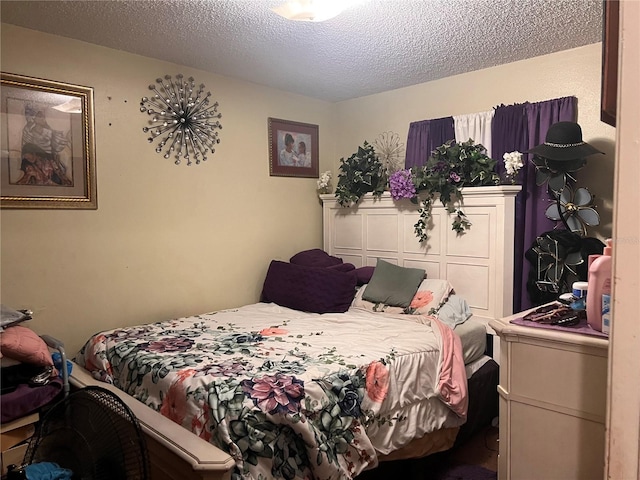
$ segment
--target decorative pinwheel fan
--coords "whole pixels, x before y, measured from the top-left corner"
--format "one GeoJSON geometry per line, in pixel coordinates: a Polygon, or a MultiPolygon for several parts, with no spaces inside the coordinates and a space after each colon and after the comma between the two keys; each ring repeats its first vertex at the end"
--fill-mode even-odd
{"type": "Polygon", "coordinates": [[[398,133],[388,132],[383,132],[375,139],[374,144],[375,152],[389,175],[403,168],[404,158],[403,159],[404,145],[401,141],[398,133]]]}
{"type": "Polygon", "coordinates": [[[537,257],[537,280],[536,285],[540,291],[544,292],[561,293],[569,290],[567,286],[578,280],[578,274],[575,266],[583,263],[583,259],[580,250],[572,251],[557,240],[547,235],[537,237],[535,246],[532,249],[537,257]]]}
{"type": "Polygon", "coordinates": [[[536,170],[536,183],[539,187],[548,181],[548,187],[551,191],[553,195],[557,196],[563,189],[569,180],[575,182],[576,180],[571,173],[578,171],[587,164],[585,159],[579,159],[568,161],[559,162],[535,155],[532,160],[536,170]]]}
{"type": "Polygon", "coordinates": [[[600,222],[599,215],[593,207],[594,196],[585,188],[579,188],[574,191],[572,188],[566,185],[562,190],[557,198],[557,201],[548,207],[545,213],[546,217],[555,221],[562,221],[568,230],[584,236],[587,234],[586,227],[599,225],[600,222]]]}

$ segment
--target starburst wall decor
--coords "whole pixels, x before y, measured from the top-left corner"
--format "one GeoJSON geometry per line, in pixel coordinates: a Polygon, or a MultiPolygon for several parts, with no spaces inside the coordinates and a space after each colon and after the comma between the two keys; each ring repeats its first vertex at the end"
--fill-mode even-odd
{"type": "Polygon", "coordinates": [[[144,127],[143,132],[151,134],[148,138],[149,144],[159,139],[156,149],[156,153],[163,153],[166,160],[174,155],[176,165],[181,164],[181,158],[187,161],[187,165],[198,164],[207,160],[207,153],[215,153],[215,145],[221,142],[217,135],[222,126],[219,120],[222,115],[217,110],[219,105],[217,101],[212,104],[210,102],[211,92],[204,93],[205,85],[201,83],[196,91],[195,79],[191,77],[185,80],[182,74],[177,74],[174,80],[169,74],[155,80],[158,85],[150,84],[149,88],[154,94],[149,97],[143,97],[140,104],[140,112],[145,112],[151,117],[149,121],[150,127],[144,127]]]}
{"type": "Polygon", "coordinates": [[[401,142],[398,134],[393,132],[383,132],[378,136],[374,142],[374,147],[379,159],[387,171],[387,174],[390,175],[403,168],[404,164],[404,144],[401,142]]]}

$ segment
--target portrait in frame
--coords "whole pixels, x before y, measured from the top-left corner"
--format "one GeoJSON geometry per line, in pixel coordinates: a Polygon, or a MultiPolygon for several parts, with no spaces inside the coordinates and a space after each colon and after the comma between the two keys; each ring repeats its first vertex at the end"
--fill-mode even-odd
{"type": "Polygon", "coordinates": [[[0,167],[1,208],[58,209],[97,209],[93,101],[93,88],[2,72],[1,76],[0,135],[1,144],[0,167]]]}
{"type": "Polygon", "coordinates": [[[273,118],[268,118],[270,176],[282,176],[318,178],[319,163],[318,126],[310,124],[273,118]]]}

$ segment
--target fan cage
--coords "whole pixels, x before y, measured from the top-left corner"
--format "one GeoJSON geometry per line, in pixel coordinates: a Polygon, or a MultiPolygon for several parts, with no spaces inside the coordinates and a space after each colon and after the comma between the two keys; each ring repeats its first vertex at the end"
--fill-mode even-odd
{"type": "Polygon", "coordinates": [[[87,387],[73,393],[55,405],[43,416],[25,454],[24,464],[28,465],[37,462],[53,462],[72,471],[74,479],[91,480],[147,480],[149,472],[149,462],[145,439],[138,420],[128,406],[113,393],[101,387],[87,387]]]}

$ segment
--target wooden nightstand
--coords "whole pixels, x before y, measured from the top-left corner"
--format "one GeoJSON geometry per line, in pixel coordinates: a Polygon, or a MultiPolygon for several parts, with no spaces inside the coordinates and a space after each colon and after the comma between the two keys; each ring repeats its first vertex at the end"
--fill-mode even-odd
{"type": "Polygon", "coordinates": [[[500,338],[499,426],[498,480],[573,480],[602,479],[604,474],[605,410],[606,403],[608,340],[593,336],[520,326],[508,323],[512,319],[522,317],[526,312],[488,322],[500,338]]]}

